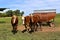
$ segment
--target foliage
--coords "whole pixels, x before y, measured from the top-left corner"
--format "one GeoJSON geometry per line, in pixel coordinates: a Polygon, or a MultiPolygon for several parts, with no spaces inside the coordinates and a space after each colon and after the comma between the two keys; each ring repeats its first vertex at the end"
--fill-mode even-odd
{"type": "Polygon", "coordinates": [[[0,17],[6,17],[8,15],[5,13],[0,13],[0,17]]]}
{"type": "Polygon", "coordinates": [[[8,17],[11,16],[12,16],[13,12],[12,10],[8,10],[6,13],[8,17]]]}
{"type": "Polygon", "coordinates": [[[4,13],[0,13],[0,17],[11,17],[13,15],[22,16],[24,13],[24,11],[20,12],[20,10],[16,9],[18,10],[16,10],[12,11],[14,10],[9,10],[4,13]]]}
{"type": "Polygon", "coordinates": [[[13,11],[14,14],[19,16],[20,14],[20,10],[17,10],[13,11]]]}
{"type": "Polygon", "coordinates": [[[21,16],[23,16],[24,12],[23,10],[21,13],[21,16]]]}

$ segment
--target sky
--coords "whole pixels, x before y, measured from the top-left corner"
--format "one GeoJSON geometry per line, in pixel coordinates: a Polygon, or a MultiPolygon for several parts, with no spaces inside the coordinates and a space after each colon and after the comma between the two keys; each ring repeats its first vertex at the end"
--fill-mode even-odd
{"type": "Polygon", "coordinates": [[[24,15],[28,15],[34,11],[35,10],[50,9],[56,9],[56,12],[59,13],[60,13],[60,0],[0,0],[0,8],[11,8],[6,10],[14,10],[19,9],[20,11],[24,11],[25,12],[24,15]]]}

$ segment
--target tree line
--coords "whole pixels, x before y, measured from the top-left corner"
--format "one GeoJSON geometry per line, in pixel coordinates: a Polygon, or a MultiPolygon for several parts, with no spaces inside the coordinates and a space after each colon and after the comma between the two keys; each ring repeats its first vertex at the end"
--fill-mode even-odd
{"type": "Polygon", "coordinates": [[[15,11],[11,10],[9,10],[3,13],[0,13],[0,17],[11,17],[13,15],[22,16],[24,13],[24,11],[19,12],[21,11],[19,10],[13,10],[15,11]]]}

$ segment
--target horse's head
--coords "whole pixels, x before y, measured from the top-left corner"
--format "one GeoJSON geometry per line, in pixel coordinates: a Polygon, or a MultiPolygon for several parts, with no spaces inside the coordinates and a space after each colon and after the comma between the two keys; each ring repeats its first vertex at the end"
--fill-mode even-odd
{"type": "Polygon", "coordinates": [[[31,19],[32,23],[34,19],[33,18],[33,14],[30,14],[31,19]]]}
{"type": "Polygon", "coordinates": [[[22,16],[23,23],[24,25],[24,22],[25,16],[22,16]]]}
{"type": "Polygon", "coordinates": [[[13,15],[12,17],[13,21],[12,19],[13,25],[15,22],[17,17],[15,16],[17,15],[13,15]]]}

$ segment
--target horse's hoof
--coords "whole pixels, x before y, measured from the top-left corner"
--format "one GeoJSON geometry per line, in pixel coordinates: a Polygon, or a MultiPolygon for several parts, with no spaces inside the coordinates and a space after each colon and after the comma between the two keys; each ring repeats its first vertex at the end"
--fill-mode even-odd
{"type": "Polygon", "coordinates": [[[30,34],[32,34],[32,31],[29,31],[30,34]]]}
{"type": "Polygon", "coordinates": [[[26,30],[26,29],[21,32],[23,33],[28,30],[26,30]]]}

